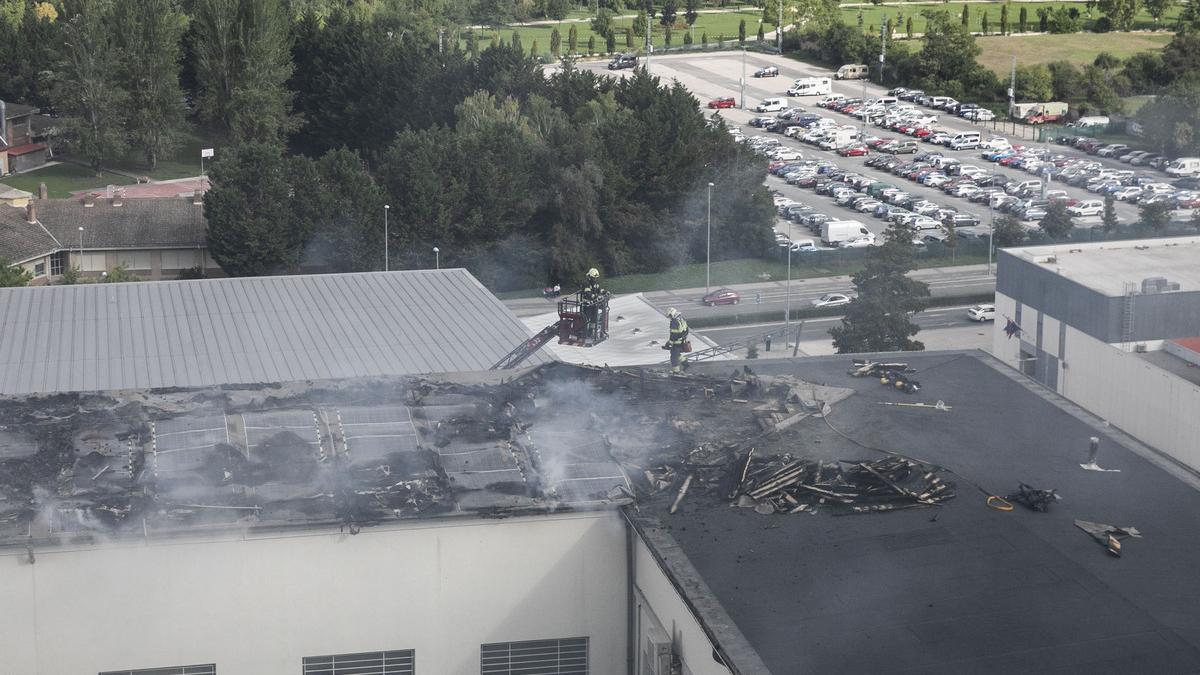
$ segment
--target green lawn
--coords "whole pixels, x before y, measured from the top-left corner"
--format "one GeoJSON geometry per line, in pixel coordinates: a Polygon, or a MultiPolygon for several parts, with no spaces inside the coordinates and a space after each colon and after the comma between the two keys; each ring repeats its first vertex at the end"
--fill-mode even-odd
{"type": "Polygon", "coordinates": [[[1120,58],[1125,58],[1137,52],[1162,49],[1173,36],[1168,33],[1123,33],[1115,32],[1101,35],[1090,33],[1062,35],[997,36],[977,38],[977,43],[983,50],[978,60],[984,66],[1005,77],[1010,73],[1012,55],[1017,55],[1019,65],[1029,65],[1064,60],[1080,65],[1092,63],[1099,52],[1106,51],[1120,58]]]}
{"type": "MultiPolygon", "coordinates": [[[[486,48],[495,33],[506,44],[510,42],[513,31],[518,33],[524,50],[529,51],[536,39],[538,53],[546,54],[550,53],[550,36],[556,26],[559,30],[562,42],[561,51],[566,54],[568,47],[568,35],[571,26],[575,26],[578,34],[578,51],[586,53],[588,38],[593,34],[588,22],[563,22],[555,25],[528,26],[515,28],[505,27],[481,30],[479,34],[480,48],[486,48]]],[[[695,44],[700,44],[702,36],[706,32],[710,43],[715,43],[722,34],[728,40],[737,39],[739,22],[746,20],[748,39],[753,39],[757,34],[760,11],[751,11],[700,14],[693,28],[695,44]]],[[[619,19],[614,22],[617,27],[617,51],[628,49],[625,40],[625,29],[632,25],[632,19],[619,19]]],[[[678,19],[678,25],[673,31],[672,46],[682,46],[686,26],[681,12],[678,19]]],[[[661,25],[655,22],[653,26],[653,43],[659,47],[664,46],[664,33],[661,25]]],[[[607,50],[604,36],[596,35],[596,51],[602,53],[607,50]]],[[[635,49],[640,49],[644,44],[644,38],[634,36],[635,49]]],[[[763,30],[771,30],[771,25],[763,30]]],[[[463,48],[467,44],[463,39],[463,48]]]]}
{"type": "Polygon", "coordinates": [[[63,163],[4,178],[2,182],[13,187],[37,194],[40,183],[45,182],[51,198],[66,198],[71,196],[71,192],[92,189],[102,189],[109,185],[126,185],[134,183],[132,179],[119,175],[106,172],[98,178],[91,169],[77,165],[63,163]]]}
{"type": "MultiPolygon", "coordinates": [[[[963,3],[945,3],[904,6],[882,6],[842,9],[843,20],[849,25],[858,25],[858,12],[862,13],[864,30],[873,25],[875,34],[886,19],[891,18],[896,28],[895,33],[896,37],[904,37],[907,19],[912,16],[914,33],[924,32],[925,20],[921,13],[928,10],[946,11],[956,18],[961,16],[963,3]]],[[[1042,7],[1053,8],[1063,5],[1077,7],[1080,11],[1086,27],[1089,19],[1098,19],[1102,14],[1097,9],[1087,10],[1085,2],[1024,2],[1009,4],[1009,24],[1012,31],[1017,31],[1020,8],[1024,7],[1027,12],[1027,30],[1038,31],[1038,19],[1037,10],[1042,7]]],[[[1000,31],[1001,8],[1004,3],[970,3],[970,29],[975,32],[982,32],[982,19],[986,11],[989,20],[989,32],[1000,31]]],[[[1135,19],[1135,29],[1153,29],[1153,20],[1142,8],[1135,19]]],[[[1168,11],[1163,20],[1164,25],[1173,25],[1181,10],[1181,6],[1176,5],[1168,11]]],[[[1086,34],[1094,44],[1105,44],[1115,33],[1103,34],[1086,34]]],[[[1053,35],[1054,39],[1078,37],[1074,35],[1053,35]]]]}
{"type": "MultiPolygon", "coordinates": [[[[170,157],[160,158],[154,171],[148,168],[143,157],[139,155],[132,154],[122,161],[115,164],[115,168],[139,175],[145,175],[157,181],[199,176],[200,172],[200,152],[203,147],[213,147],[212,141],[203,139],[193,134],[188,134],[182,146],[170,157]]],[[[212,159],[205,162],[211,163],[212,159]]]]}

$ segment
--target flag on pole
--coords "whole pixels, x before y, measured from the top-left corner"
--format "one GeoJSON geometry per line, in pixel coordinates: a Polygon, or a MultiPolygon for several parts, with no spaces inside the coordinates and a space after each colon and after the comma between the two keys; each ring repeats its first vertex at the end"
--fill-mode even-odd
{"type": "Polygon", "coordinates": [[[1009,339],[1013,338],[1015,336],[1020,336],[1022,332],[1022,328],[1014,321],[1010,318],[1006,317],[1007,322],[1003,330],[1009,339]]]}

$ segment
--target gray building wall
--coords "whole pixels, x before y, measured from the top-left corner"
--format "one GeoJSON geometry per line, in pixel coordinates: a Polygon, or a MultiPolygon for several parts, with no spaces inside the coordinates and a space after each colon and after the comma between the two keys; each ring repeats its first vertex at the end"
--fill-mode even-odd
{"type": "MultiPolygon", "coordinates": [[[[1034,264],[1001,249],[998,256],[997,292],[1009,296],[1019,303],[1035,308],[1060,320],[1092,337],[1107,343],[1123,342],[1124,297],[1108,297],[1077,282],[1059,275],[1052,264],[1034,264]]],[[[1133,329],[1130,339],[1136,341],[1191,337],[1200,333],[1200,291],[1180,291],[1165,294],[1135,295],[1133,302],[1133,329]]]]}

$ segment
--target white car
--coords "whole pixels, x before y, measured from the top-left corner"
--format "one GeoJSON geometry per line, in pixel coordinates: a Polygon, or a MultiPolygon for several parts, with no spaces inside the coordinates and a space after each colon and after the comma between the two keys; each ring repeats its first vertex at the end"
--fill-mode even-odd
{"type": "Polygon", "coordinates": [[[965,118],[973,121],[980,122],[993,121],[996,117],[994,113],[986,109],[978,108],[970,110],[966,113],[965,118]]]}
{"type": "Polygon", "coordinates": [[[869,237],[859,237],[849,240],[845,240],[839,243],[839,248],[865,248],[874,245],[875,239],[873,236],[869,237]]]}
{"type": "Polygon", "coordinates": [[[1083,201],[1073,206],[1068,207],[1067,211],[1070,215],[1078,217],[1095,216],[1101,215],[1104,209],[1103,202],[1096,200],[1083,201]]]}
{"type": "Polygon", "coordinates": [[[789,148],[783,148],[772,152],[772,159],[779,161],[794,161],[803,159],[803,155],[799,151],[789,148]]]}
{"type": "Polygon", "coordinates": [[[824,307],[834,307],[848,305],[851,301],[851,297],[845,294],[839,293],[827,293],[812,301],[812,305],[819,308],[824,307]]]}
{"type": "Polygon", "coordinates": [[[971,307],[967,313],[969,319],[979,322],[990,321],[994,320],[995,316],[995,307],[991,304],[982,304],[971,307]]]}

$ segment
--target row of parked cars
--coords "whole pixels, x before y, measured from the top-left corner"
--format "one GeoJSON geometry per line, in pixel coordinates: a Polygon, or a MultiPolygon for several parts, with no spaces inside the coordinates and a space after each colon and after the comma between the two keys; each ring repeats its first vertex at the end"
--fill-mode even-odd
{"type": "Polygon", "coordinates": [[[877,126],[895,131],[929,143],[944,145],[954,150],[970,150],[982,147],[992,147],[998,144],[1008,145],[1007,139],[996,137],[985,141],[980,132],[972,130],[965,131],[945,130],[937,128],[937,117],[919,110],[892,97],[882,97],[866,100],[833,95],[819,102],[819,106],[868,121],[877,126]]]}
{"type": "MultiPolygon", "coordinates": [[[[1013,180],[1004,175],[991,172],[977,166],[965,164],[959,159],[947,157],[938,152],[923,152],[908,160],[895,157],[878,156],[868,161],[867,165],[941,191],[948,195],[985,205],[996,211],[1011,213],[1026,221],[1036,221],[1045,216],[1045,207],[1051,199],[1068,199],[1066,193],[1042,196],[1040,180],[1013,180]]],[[[979,223],[974,216],[964,215],[949,217],[943,212],[942,217],[958,227],[969,227],[979,223]]],[[[892,199],[904,199],[908,194],[901,192],[898,196],[892,195],[892,199]]],[[[938,207],[947,211],[954,210],[953,207],[938,207]]]]}
{"type": "Polygon", "coordinates": [[[985,152],[982,158],[1010,168],[1019,169],[1050,181],[1049,185],[1059,183],[1084,189],[1098,196],[1099,200],[1088,200],[1082,205],[1071,203],[1069,209],[1073,215],[1087,216],[1102,213],[1103,197],[1110,194],[1117,200],[1140,205],[1164,203],[1175,209],[1200,209],[1200,178],[1182,178],[1168,184],[1158,176],[1132,170],[1116,169],[1092,159],[1058,154],[1049,149],[1016,147],[1005,151],[985,152]]]}
{"type": "Polygon", "coordinates": [[[927,95],[923,90],[898,87],[888,91],[888,95],[895,97],[900,100],[909,101],[927,107],[938,109],[963,118],[974,121],[990,121],[995,119],[995,113],[974,103],[961,103],[951,97],[943,96],[927,95]]]}

